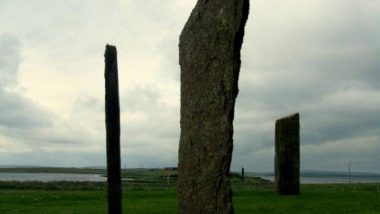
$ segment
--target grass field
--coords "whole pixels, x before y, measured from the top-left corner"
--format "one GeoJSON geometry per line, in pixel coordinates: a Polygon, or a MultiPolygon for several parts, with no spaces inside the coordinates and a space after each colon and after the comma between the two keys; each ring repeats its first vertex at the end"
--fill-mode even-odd
{"type": "MultiPolygon", "coordinates": [[[[236,213],[354,213],[380,213],[380,199],[379,184],[370,184],[340,185],[337,184],[333,185],[302,185],[302,194],[298,196],[280,196],[274,193],[272,189],[267,187],[263,188],[248,188],[243,185],[234,185],[234,195],[233,200],[236,213]]],[[[105,185],[101,183],[72,183],[68,182],[60,183],[55,183],[48,185],[41,183],[30,183],[28,188],[24,188],[24,184],[18,183],[0,182],[0,214],[15,214],[20,213],[37,214],[49,214],[102,213],[106,213],[106,196],[105,185]]],[[[175,189],[171,187],[152,190],[152,187],[147,186],[136,191],[131,188],[124,188],[123,199],[124,213],[177,213],[177,202],[175,189]]]]}

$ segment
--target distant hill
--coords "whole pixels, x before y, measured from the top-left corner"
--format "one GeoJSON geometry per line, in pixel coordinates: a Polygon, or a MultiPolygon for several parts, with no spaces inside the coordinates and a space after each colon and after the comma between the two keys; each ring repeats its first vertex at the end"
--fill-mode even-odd
{"type": "MultiPolygon", "coordinates": [[[[0,166],[0,173],[51,173],[74,174],[95,174],[106,175],[107,171],[106,167],[83,167],[79,168],[71,167],[57,167],[37,166],[0,166]]],[[[146,172],[157,171],[160,169],[142,168],[128,168],[126,169],[121,169],[122,173],[135,174],[145,173],[146,172]]]]}
{"type": "Polygon", "coordinates": [[[0,165],[0,169],[5,168],[37,168],[42,166],[25,165],[0,165]]]}
{"type": "MultiPolygon", "coordinates": [[[[328,171],[310,170],[304,170],[300,172],[302,178],[303,177],[346,177],[348,176],[348,172],[336,171],[328,171]]],[[[379,173],[367,172],[351,172],[351,177],[380,177],[380,175],[379,173]]],[[[245,174],[248,176],[274,176],[274,172],[246,172],[245,174]]]]}
{"type": "Polygon", "coordinates": [[[73,174],[105,174],[107,170],[103,169],[99,169],[81,168],[77,168],[71,167],[73,168],[57,167],[48,167],[22,166],[13,167],[15,166],[11,167],[0,167],[0,173],[48,173],[52,173],[73,174]]]}

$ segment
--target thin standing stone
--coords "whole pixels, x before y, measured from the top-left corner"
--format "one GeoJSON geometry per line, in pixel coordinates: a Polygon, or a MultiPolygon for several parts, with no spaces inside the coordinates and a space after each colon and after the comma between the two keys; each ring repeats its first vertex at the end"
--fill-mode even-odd
{"type": "Polygon", "coordinates": [[[245,178],[245,172],[244,168],[242,168],[241,173],[241,181],[244,182],[245,178]]]}
{"type": "Polygon", "coordinates": [[[299,113],[297,113],[280,119],[276,121],[275,134],[275,182],[276,190],[279,194],[286,195],[296,195],[300,193],[300,137],[300,132],[299,113]]]}
{"type": "Polygon", "coordinates": [[[107,188],[108,196],[108,214],[122,214],[121,177],[120,148],[120,118],[119,95],[118,76],[117,53],[116,47],[107,44],[105,54],[105,100],[106,122],[106,133],[107,155],[107,180],[108,184],[107,188]]]}

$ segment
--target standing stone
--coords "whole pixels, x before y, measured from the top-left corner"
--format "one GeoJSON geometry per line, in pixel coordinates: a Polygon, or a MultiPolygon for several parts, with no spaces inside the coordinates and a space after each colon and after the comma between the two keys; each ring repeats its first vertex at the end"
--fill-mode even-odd
{"type": "Polygon", "coordinates": [[[107,44],[105,54],[105,100],[106,122],[107,165],[107,178],[108,184],[107,188],[108,196],[108,214],[122,214],[121,193],[121,178],[120,147],[120,118],[119,95],[118,77],[117,54],[116,47],[107,44]]]}
{"type": "Polygon", "coordinates": [[[279,194],[286,195],[296,195],[300,193],[300,178],[299,180],[300,172],[300,134],[299,113],[297,113],[292,115],[282,118],[276,121],[275,130],[275,182],[276,190],[279,194]]]}
{"type": "Polygon", "coordinates": [[[179,151],[178,180],[179,213],[233,213],[232,198],[229,176],[229,172],[233,147],[233,125],[235,100],[238,93],[238,80],[241,62],[240,57],[240,50],[243,42],[244,28],[249,13],[249,0],[198,0],[181,34],[179,48],[181,72],[181,131],[179,151]]]}
{"type": "Polygon", "coordinates": [[[244,168],[242,168],[241,173],[241,181],[244,182],[245,178],[245,173],[244,168]]]}

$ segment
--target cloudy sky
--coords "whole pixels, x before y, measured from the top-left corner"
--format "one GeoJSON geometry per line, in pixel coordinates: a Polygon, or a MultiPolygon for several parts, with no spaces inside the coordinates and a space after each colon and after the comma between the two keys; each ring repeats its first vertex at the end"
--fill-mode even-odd
{"type": "MultiPolygon", "coordinates": [[[[197,0],[64,0],[50,1],[0,0],[0,165],[96,166],[105,165],[104,82],[104,51],[106,43],[115,44],[118,49],[122,133],[121,142],[122,162],[128,167],[159,167],[176,165],[180,129],[179,124],[180,89],[178,57],[178,36],[197,0]]],[[[274,155],[274,124],[276,119],[295,112],[301,112],[301,168],[321,170],[347,170],[348,161],[352,161],[352,171],[380,172],[380,56],[380,2],[371,0],[256,0],[252,3],[242,50],[242,65],[239,84],[240,92],[236,103],[234,145],[232,169],[237,170],[244,166],[249,171],[272,171],[274,155]]]]}

